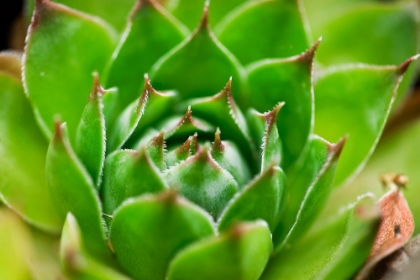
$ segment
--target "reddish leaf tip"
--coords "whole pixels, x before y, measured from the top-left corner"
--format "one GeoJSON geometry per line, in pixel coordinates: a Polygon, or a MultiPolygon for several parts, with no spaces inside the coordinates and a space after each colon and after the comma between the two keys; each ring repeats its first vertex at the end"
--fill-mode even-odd
{"type": "Polygon", "coordinates": [[[164,135],[164,131],[162,131],[155,137],[154,137],[150,143],[150,146],[161,146],[165,145],[164,135]]]}
{"type": "Polygon", "coordinates": [[[193,33],[196,33],[203,30],[209,30],[209,14],[208,16],[209,10],[209,1],[206,1],[204,6],[203,13],[201,18],[200,23],[195,32],[193,33]]]}
{"type": "Polygon", "coordinates": [[[222,133],[218,127],[215,133],[215,138],[212,147],[212,154],[216,153],[221,154],[223,152],[224,148],[224,146],[221,140],[220,134],[222,133]]]}
{"type": "Polygon", "coordinates": [[[316,52],[322,40],[322,36],[320,37],[319,37],[317,41],[311,46],[312,47],[300,55],[299,60],[301,61],[308,62],[312,62],[314,58],[316,52]]]}
{"type": "Polygon", "coordinates": [[[333,155],[333,159],[338,159],[340,156],[342,152],[348,137],[346,136],[342,138],[335,144],[331,144],[329,147],[330,151],[333,155]]]}
{"type": "Polygon", "coordinates": [[[175,204],[178,200],[179,199],[178,192],[175,188],[169,188],[168,190],[158,195],[158,200],[168,204],[175,204]]]}
{"type": "Polygon", "coordinates": [[[106,91],[103,88],[100,83],[100,80],[97,72],[94,72],[93,75],[93,84],[90,96],[90,100],[91,100],[96,96],[105,94],[106,91]]]}
{"type": "Polygon", "coordinates": [[[411,57],[406,60],[397,67],[397,74],[400,75],[404,75],[407,70],[413,61],[417,60],[420,56],[420,54],[418,54],[416,55],[411,57]]]}

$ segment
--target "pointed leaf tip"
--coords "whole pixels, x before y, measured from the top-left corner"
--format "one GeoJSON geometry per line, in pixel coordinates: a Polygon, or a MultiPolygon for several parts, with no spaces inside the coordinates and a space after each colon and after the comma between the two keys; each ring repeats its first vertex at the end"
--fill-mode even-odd
{"type": "Polygon", "coordinates": [[[93,77],[93,84],[90,97],[90,100],[94,98],[93,97],[97,95],[97,94],[101,95],[105,94],[106,91],[104,89],[101,85],[99,77],[99,74],[96,72],[94,72],[93,77]]]}
{"type": "MultiPolygon", "coordinates": [[[[319,37],[317,41],[312,45],[310,49],[309,49],[300,55],[299,60],[302,61],[313,61],[315,54],[322,40],[322,36],[320,37],[319,37]]],[[[312,68],[312,63],[311,66],[312,68]]]]}
{"type": "Polygon", "coordinates": [[[336,144],[331,144],[329,147],[330,150],[332,155],[332,160],[335,160],[339,158],[342,152],[348,137],[346,136],[345,136],[339,140],[336,144]]]}
{"type": "Polygon", "coordinates": [[[199,25],[194,33],[197,33],[203,30],[207,30],[208,31],[210,30],[209,21],[209,1],[207,0],[205,3],[203,11],[203,16],[202,14],[201,20],[199,25]]]}
{"type": "Polygon", "coordinates": [[[404,75],[407,70],[413,61],[417,60],[420,56],[420,54],[417,54],[409,58],[402,63],[397,67],[397,74],[401,76],[404,75]]]}

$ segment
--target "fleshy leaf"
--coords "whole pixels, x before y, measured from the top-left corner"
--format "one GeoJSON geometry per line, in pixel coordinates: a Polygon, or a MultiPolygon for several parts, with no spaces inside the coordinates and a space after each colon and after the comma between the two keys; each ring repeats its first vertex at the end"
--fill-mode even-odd
{"type": "Polygon", "coordinates": [[[27,256],[30,255],[33,249],[30,243],[30,238],[28,230],[23,222],[15,215],[2,209],[0,212],[0,244],[3,253],[0,256],[0,279],[14,279],[19,280],[30,279],[31,274],[29,269],[27,256]]]}
{"type": "Polygon", "coordinates": [[[420,196],[420,180],[418,169],[420,165],[420,149],[417,148],[420,137],[420,123],[418,120],[410,125],[400,127],[401,130],[395,132],[394,134],[388,135],[382,139],[365,169],[356,177],[354,182],[347,186],[336,190],[332,195],[328,205],[328,212],[335,212],[339,207],[338,203],[346,202],[350,199],[353,199],[365,191],[371,191],[380,198],[385,192],[378,179],[380,175],[390,172],[403,172],[409,179],[409,184],[407,188],[407,192],[406,199],[410,208],[413,213],[416,226],[414,234],[420,233],[420,204],[418,200],[420,196]]]}
{"type": "MultiPolygon", "coordinates": [[[[196,27],[197,22],[199,21],[202,14],[202,9],[208,1],[204,0],[191,1],[189,0],[163,0],[164,4],[167,9],[191,29],[196,27]]],[[[209,15],[209,19],[212,25],[220,21],[226,14],[233,9],[246,1],[247,0],[232,0],[228,1],[222,0],[212,0],[210,3],[209,15]]]]}
{"type": "Polygon", "coordinates": [[[220,133],[221,133],[219,129],[217,129],[211,151],[211,155],[218,164],[232,175],[237,182],[240,190],[247,183],[248,183],[251,177],[251,172],[245,160],[235,144],[229,141],[221,141],[220,133]]]}
{"type": "Polygon", "coordinates": [[[106,260],[110,259],[110,253],[107,249],[101,215],[101,205],[93,181],[87,171],[77,157],[70,145],[67,134],[63,126],[56,123],[56,130],[47,152],[46,167],[46,179],[49,191],[51,195],[57,212],[63,222],[70,211],[78,220],[85,242],[87,251],[93,256],[99,259],[106,260]]]}
{"type": "Polygon", "coordinates": [[[271,230],[274,230],[278,220],[282,204],[284,201],[285,176],[282,170],[278,166],[272,165],[266,168],[263,173],[259,175],[252,181],[239,193],[233,198],[220,218],[219,229],[221,231],[225,230],[234,224],[241,221],[251,221],[259,219],[265,220],[271,230]]]}
{"type": "Polygon", "coordinates": [[[209,123],[200,119],[193,117],[191,107],[189,106],[184,116],[180,117],[174,117],[167,120],[162,124],[162,128],[166,133],[167,140],[169,138],[182,139],[189,135],[196,133],[200,133],[207,134],[214,132],[215,128],[209,123]]]}
{"type": "Polygon", "coordinates": [[[109,155],[105,161],[104,178],[102,189],[104,212],[111,215],[118,206],[124,201],[129,198],[141,195],[145,193],[157,193],[167,188],[166,184],[160,176],[160,172],[151,160],[145,148],[141,148],[139,152],[130,150],[117,151],[109,155]]]}
{"type": "Polygon", "coordinates": [[[93,180],[95,185],[99,189],[100,179],[102,174],[102,170],[105,158],[106,140],[105,120],[102,109],[102,96],[105,92],[100,85],[98,77],[95,76],[92,90],[87,104],[83,112],[79,125],[77,129],[75,145],[75,152],[86,168],[93,180]]]}
{"type": "MultiPolygon", "coordinates": [[[[287,234],[278,246],[276,245],[275,249],[277,252],[285,246],[287,247],[291,246],[299,240],[313,223],[325,205],[331,192],[338,160],[342,151],[345,142],[344,138],[334,145],[328,145],[328,149],[329,149],[326,161],[322,164],[322,168],[317,172],[319,172],[307,187],[305,194],[300,203],[296,216],[293,217],[293,223],[287,233],[287,234]]],[[[291,193],[296,188],[301,189],[303,185],[296,184],[287,186],[291,193]]],[[[313,152],[318,153],[318,151],[309,151],[308,161],[313,160],[311,153],[313,152]]],[[[304,173],[308,172],[310,176],[312,170],[305,170],[304,173]]],[[[300,183],[303,181],[294,181],[300,183]]],[[[318,145],[318,142],[313,144],[318,145]]]]}
{"type": "MultiPolygon", "coordinates": [[[[117,1],[113,0],[92,0],[88,1],[84,0],[54,0],[52,1],[57,2],[86,13],[93,15],[98,16],[105,20],[118,30],[121,31],[126,23],[126,19],[127,15],[130,11],[134,4],[135,4],[136,0],[121,0],[117,1]]],[[[31,1],[27,1],[30,3],[31,1]]]]}
{"type": "Polygon", "coordinates": [[[248,125],[241,111],[235,102],[232,95],[232,79],[230,79],[223,90],[211,97],[193,99],[188,101],[191,106],[191,108],[195,115],[204,119],[219,127],[222,132],[223,131],[225,139],[230,139],[236,143],[252,168],[255,168],[255,158],[257,158],[256,150],[252,143],[249,133],[248,125]]]}
{"type": "Polygon", "coordinates": [[[286,59],[272,59],[259,61],[251,65],[247,68],[248,74],[248,82],[250,90],[249,97],[252,107],[261,112],[264,112],[273,107],[281,101],[286,103],[278,114],[277,125],[284,147],[284,156],[283,165],[286,169],[293,161],[297,159],[303,150],[313,129],[313,102],[312,71],[313,57],[320,41],[319,39],[309,50],[298,56],[286,59]]]}
{"type": "Polygon", "coordinates": [[[262,153],[261,168],[261,172],[263,172],[272,165],[279,165],[281,161],[282,157],[282,146],[280,140],[279,134],[276,123],[278,113],[285,103],[280,103],[274,107],[273,110],[266,113],[261,116],[265,122],[265,130],[264,135],[262,141],[262,153]]]}
{"type": "Polygon", "coordinates": [[[261,221],[251,223],[242,223],[234,225],[229,231],[220,234],[219,236],[207,239],[192,245],[183,250],[175,257],[170,266],[167,278],[168,280],[195,279],[198,274],[201,280],[221,279],[256,280],[261,275],[270,256],[272,248],[270,232],[266,223],[261,221]]]}
{"type": "Polygon", "coordinates": [[[359,273],[357,279],[365,279],[373,267],[380,261],[405,245],[413,234],[414,230],[414,219],[406,200],[399,187],[405,187],[405,182],[402,186],[396,185],[403,180],[408,180],[405,176],[389,174],[385,180],[384,184],[392,189],[379,200],[378,205],[382,218],[382,220],[374,243],[368,258],[363,268],[359,273]]]}
{"type": "Polygon", "coordinates": [[[152,138],[147,147],[147,152],[150,158],[150,159],[160,171],[164,170],[166,168],[164,160],[164,156],[166,149],[166,147],[164,137],[164,133],[162,132],[153,138],[152,138]]]}
{"type": "Polygon", "coordinates": [[[176,195],[174,191],[169,191],[156,196],[143,196],[134,200],[130,200],[117,210],[112,223],[111,234],[111,241],[115,250],[116,256],[122,265],[131,275],[137,279],[165,279],[165,274],[172,258],[184,247],[205,237],[214,235],[214,230],[212,224],[211,217],[201,209],[176,195]]]}
{"type": "Polygon", "coordinates": [[[291,167],[286,170],[287,180],[287,186],[286,191],[287,203],[283,206],[285,207],[280,219],[279,224],[273,235],[274,246],[278,245],[284,238],[296,220],[296,217],[306,193],[310,187],[318,180],[318,176],[327,162],[331,151],[331,144],[318,136],[312,135],[309,140],[308,145],[300,157],[291,167]]]}
{"type": "Polygon", "coordinates": [[[114,40],[113,33],[104,22],[51,2],[47,0],[36,0],[35,11],[28,34],[24,57],[23,78],[25,89],[33,105],[36,118],[43,132],[50,139],[52,135],[54,118],[58,114],[68,125],[70,139],[73,140],[92,85],[91,76],[94,71],[101,73],[114,48],[114,40]]]}
{"type": "Polygon", "coordinates": [[[74,216],[70,213],[68,213],[62,233],[60,248],[60,256],[63,267],[72,278],[73,279],[94,279],[113,280],[111,279],[120,280],[128,280],[129,278],[114,270],[107,266],[97,262],[91,258],[85,251],[84,246],[84,242],[81,235],[80,229],[74,216]]]}
{"type": "Polygon", "coordinates": [[[184,143],[177,148],[169,152],[165,155],[165,162],[168,167],[175,165],[180,162],[187,159],[191,154],[191,148],[190,150],[192,138],[191,135],[184,143]]]}
{"type": "Polygon", "coordinates": [[[149,72],[153,64],[161,57],[186,38],[186,32],[174,18],[164,10],[160,6],[155,0],[138,0],[136,6],[129,19],[129,23],[122,38],[107,67],[106,74],[106,86],[111,87],[116,86],[119,90],[119,102],[120,110],[123,109],[133,101],[138,95],[139,88],[141,87],[141,81],[140,77],[149,72]]]}
{"type": "Polygon", "coordinates": [[[364,196],[356,203],[339,212],[332,220],[327,221],[323,227],[300,239],[297,243],[290,247],[286,247],[278,254],[271,258],[261,279],[263,280],[278,279],[349,279],[356,273],[367,257],[370,249],[374,241],[380,220],[378,212],[371,197],[364,196]]]}
{"type": "MultiPolygon", "coordinates": [[[[38,227],[48,231],[58,232],[61,226],[59,217],[57,215],[45,182],[45,155],[47,151],[48,144],[38,128],[29,103],[24,95],[23,88],[20,81],[0,70],[0,98],[2,101],[0,104],[0,133],[1,137],[0,146],[0,200],[22,216],[25,220],[38,227]]],[[[4,64],[0,64],[0,69],[3,69],[4,64]]],[[[14,62],[19,64],[19,60],[14,62]]]]}
{"type": "MultiPolygon", "coordinates": [[[[245,73],[241,65],[237,62],[235,57],[226,50],[220,43],[213,34],[208,23],[208,13],[206,7],[201,23],[194,33],[182,43],[160,59],[154,65],[150,75],[157,89],[177,89],[182,99],[209,96],[214,94],[219,91],[232,75],[236,82],[232,90],[239,95],[242,91],[244,77],[245,73]]],[[[247,100],[241,100],[244,104],[247,100]]]]}
{"type": "Polygon", "coordinates": [[[248,64],[255,61],[267,58],[282,58],[296,55],[306,50],[309,46],[301,14],[299,10],[299,1],[295,0],[263,0],[261,1],[251,1],[232,12],[227,16],[215,28],[215,32],[221,43],[229,49],[239,60],[243,64],[248,64]]]}
{"type": "Polygon", "coordinates": [[[396,91],[404,73],[410,64],[417,57],[412,57],[399,66],[393,66],[381,67],[361,65],[353,65],[335,68],[325,72],[315,85],[315,132],[333,143],[344,135],[348,136],[347,144],[342,154],[334,184],[338,186],[344,183],[359,171],[371,154],[379,139],[395,97],[396,91]]]}
{"type": "Polygon", "coordinates": [[[208,147],[205,146],[195,155],[183,162],[166,170],[163,175],[168,185],[172,188],[179,190],[180,193],[191,201],[202,207],[206,210],[217,220],[226,205],[238,190],[238,185],[230,173],[225,170],[212,158],[208,147]]]}

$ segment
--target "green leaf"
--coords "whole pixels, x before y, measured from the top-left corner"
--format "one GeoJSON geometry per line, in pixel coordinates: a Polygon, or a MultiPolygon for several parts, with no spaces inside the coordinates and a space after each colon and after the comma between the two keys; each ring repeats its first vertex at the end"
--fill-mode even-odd
{"type": "Polygon", "coordinates": [[[319,174],[322,170],[327,161],[331,151],[331,144],[316,135],[312,135],[309,140],[308,144],[302,154],[296,162],[286,170],[287,178],[287,186],[286,190],[287,204],[286,202],[278,226],[273,235],[274,246],[278,245],[285,237],[296,220],[296,217],[306,193],[310,187],[316,182],[319,174]]]}
{"type": "Polygon", "coordinates": [[[322,63],[331,65],[332,64],[359,62],[378,65],[394,65],[400,63],[410,56],[415,55],[418,49],[418,5],[414,3],[408,4],[396,4],[380,5],[376,3],[353,5],[355,7],[336,9],[332,17],[325,16],[325,9],[323,12],[323,20],[318,24],[314,24],[313,32],[315,36],[323,36],[324,40],[322,46],[317,53],[317,59],[322,63]]]}
{"type": "Polygon", "coordinates": [[[280,211],[284,202],[283,198],[286,181],[285,175],[281,169],[274,165],[269,166],[252,181],[239,193],[231,201],[222,215],[219,222],[219,230],[221,231],[225,230],[234,224],[241,221],[251,221],[259,219],[265,220],[272,232],[273,231],[278,221],[280,211]]]}
{"type": "Polygon", "coordinates": [[[208,134],[214,132],[215,128],[209,123],[205,121],[198,118],[193,118],[192,113],[191,107],[189,105],[183,117],[177,116],[173,117],[166,120],[161,126],[166,135],[167,139],[184,139],[189,135],[196,133],[203,134],[208,134]]]}
{"type": "Polygon", "coordinates": [[[220,129],[216,129],[215,138],[211,150],[211,155],[214,159],[221,167],[229,172],[234,178],[237,182],[240,190],[247,183],[248,183],[251,177],[251,172],[244,158],[234,143],[230,141],[221,141],[220,134],[220,129]]]}
{"type": "Polygon", "coordinates": [[[295,160],[299,157],[307,142],[310,134],[313,128],[313,104],[312,67],[314,55],[320,41],[319,39],[309,50],[298,56],[285,59],[272,59],[259,61],[251,65],[247,68],[248,74],[248,82],[250,91],[249,98],[253,108],[261,112],[264,112],[272,108],[281,101],[286,103],[279,113],[277,120],[278,130],[284,146],[284,157],[282,165],[286,168],[295,160]]]}
{"type": "Polygon", "coordinates": [[[166,146],[164,138],[164,134],[162,131],[161,133],[150,140],[147,146],[147,152],[150,158],[150,159],[160,171],[162,171],[166,168],[164,158],[165,153],[166,149],[166,146]]]}
{"type": "Polygon", "coordinates": [[[251,168],[256,169],[256,164],[255,160],[258,156],[251,140],[247,123],[241,111],[235,102],[232,95],[232,79],[230,79],[223,90],[213,96],[204,98],[199,98],[187,101],[195,115],[202,118],[219,127],[222,132],[223,131],[225,139],[230,139],[236,143],[251,167],[251,168]]]}
{"type": "Polygon", "coordinates": [[[172,188],[179,190],[180,193],[191,201],[202,207],[206,210],[217,220],[224,208],[237,191],[239,186],[230,173],[225,170],[212,158],[208,148],[206,145],[195,155],[189,158],[185,161],[164,171],[163,175],[168,185],[172,188]]]}
{"type": "Polygon", "coordinates": [[[113,280],[111,279],[120,280],[128,280],[129,278],[119,272],[114,270],[108,266],[99,263],[94,260],[85,252],[84,243],[79,227],[75,218],[71,213],[68,213],[62,233],[60,248],[60,257],[63,267],[72,278],[73,279],[94,279],[113,280]]]}
{"type": "Polygon", "coordinates": [[[99,187],[105,157],[106,142],[105,121],[102,108],[103,107],[102,100],[102,96],[105,92],[100,85],[98,77],[95,76],[92,90],[87,104],[83,112],[76,134],[75,149],[77,155],[86,168],[94,182],[95,186],[99,187]]]}
{"type": "Polygon", "coordinates": [[[261,172],[264,172],[268,168],[273,165],[277,166],[280,164],[282,157],[282,144],[280,140],[279,134],[276,123],[278,113],[285,103],[280,103],[274,107],[273,110],[259,116],[264,120],[265,124],[265,129],[261,147],[262,151],[261,172]]]}
{"type": "Polygon", "coordinates": [[[126,143],[127,146],[132,146],[139,135],[151,124],[152,124],[164,116],[170,113],[170,105],[175,96],[173,92],[162,93],[158,92],[153,88],[147,75],[144,76],[144,89],[139,99],[132,102],[122,113],[118,118],[113,126],[107,134],[107,149],[109,153],[122,147],[126,143]]]}
{"type": "MultiPolygon", "coordinates": [[[[206,5],[208,5],[209,1],[201,0],[196,1],[184,0],[165,0],[163,4],[173,14],[191,29],[195,28],[201,17],[203,8],[206,5]]],[[[248,0],[232,0],[228,1],[222,0],[211,0],[209,8],[209,20],[212,26],[217,23],[232,10],[241,4],[248,0]]]]}
{"type": "Polygon", "coordinates": [[[52,197],[59,216],[64,221],[68,212],[71,212],[78,220],[86,245],[87,251],[93,256],[101,260],[108,260],[110,257],[110,253],[107,248],[101,215],[101,205],[93,181],[84,167],[75,154],[70,145],[67,134],[63,126],[56,122],[56,130],[48,149],[46,163],[46,179],[49,191],[52,197]]]}
{"type": "Polygon", "coordinates": [[[112,30],[103,22],[89,16],[48,1],[36,0],[36,5],[34,17],[28,32],[27,43],[24,56],[23,79],[26,91],[33,105],[36,118],[43,132],[50,139],[52,135],[54,116],[59,115],[68,125],[71,140],[74,140],[76,132],[91,86],[91,76],[94,71],[101,73],[114,48],[114,39],[112,30]]]}
{"type": "Polygon", "coordinates": [[[169,191],[156,196],[146,195],[126,203],[116,211],[113,221],[111,231],[111,239],[117,258],[125,269],[136,279],[165,279],[165,275],[171,259],[184,247],[205,237],[214,235],[214,231],[211,219],[204,211],[178,196],[173,191],[169,191]]]}
{"type": "Polygon", "coordinates": [[[326,225],[312,233],[301,239],[293,246],[286,248],[272,258],[271,258],[263,275],[260,280],[281,279],[350,279],[358,270],[366,259],[373,244],[379,224],[380,218],[377,210],[371,197],[365,196],[356,203],[339,212],[332,220],[325,221],[326,225]]]}
{"type": "MultiPolygon", "coordinates": [[[[288,234],[280,241],[281,243],[275,242],[275,249],[277,253],[282,248],[291,246],[299,240],[313,223],[325,205],[331,192],[338,160],[342,151],[346,139],[342,139],[336,145],[327,144],[328,150],[327,158],[318,172],[315,177],[310,176],[309,178],[314,178],[307,187],[305,191],[305,195],[299,203],[299,207],[296,216],[293,207],[290,212],[290,206],[287,206],[289,211],[287,214],[292,215],[293,223],[289,229],[287,223],[285,229],[283,225],[279,228],[288,234]]],[[[301,193],[305,186],[299,183],[305,182],[305,180],[299,181],[299,179],[288,186],[288,189],[291,193],[295,191],[295,187],[301,193]]],[[[305,159],[306,163],[315,160],[312,153],[319,154],[319,144],[314,141],[313,146],[314,151],[309,149],[308,157],[305,159]]],[[[303,169],[304,175],[312,175],[313,170],[307,169],[303,169]]],[[[292,202],[297,194],[289,194],[292,202]]],[[[314,170],[318,165],[316,163],[314,170]]]]}
{"type": "Polygon", "coordinates": [[[190,136],[184,143],[177,148],[168,152],[165,156],[165,162],[168,167],[174,166],[182,161],[187,159],[188,157],[192,155],[191,152],[192,136],[190,136]]]}
{"type": "Polygon", "coordinates": [[[349,137],[338,167],[334,185],[338,186],[344,183],[358,172],[372,153],[379,139],[386,121],[400,82],[405,71],[416,57],[412,57],[399,66],[389,66],[383,67],[360,65],[353,65],[333,68],[325,72],[315,85],[315,132],[331,142],[335,142],[345,134],[349,137]]]}
{"type": "Polygon", "coordinates": [[[0,254],[0,278],[2,279],[23,280],[30,279],[31,274],[28,265],[27,255],[31,255],[33,249],[30,243],[30,237],[29,232],[25,225],[17,216],[10,212],[6,212],[5,210],[0,210],[0,245],[2,249],[2,254],[0,254]]]}
{"type": "MultiPolygon", "coordinates": [[[[60,220],[55,210],[45,182],[45,155],[47,151],[48,144],[38,128],[29,103],[24,94],[20,80],[16,80],[14,76],[10,76],[3,70],[5,65],[0,64],[0,102],[0,176],[1,180],[0,187],[0,200],[22,216],[27,221],[33,225],[47,231],[54,232],[59,232],[61,225],[60,220]]],[[[14,62],[19,64],[19,60],[14,62]]]]}
{"type": "MultiPolygon", "coordinates": [[[[217,93],[232,75],[236,82],[232,90],[239,95],[242,91],[245,75],[244,68],[236,61],[235,57],[224,48],[213,34],[208,23],[207,10],[206,8],[201,22],[199,26],[193,34],[183,42],[155,63],[150,74],[156,89],[178,89],[181,99],[209,96],[217,93]]],[[[242,101],[246,104],[246,99],[242,101]]]]}
{"type": "Polygon", "coordinates": [[[227,16],[215,28],[215,32],[221,43],[229,49],[239,60],[243,64],[248,64],[255,61],[267,58],[283,58],[298,54],[306,50],[309,46],[301,14],[299,10],[299,1],[295,0],[263,0],[261,1],[251,1],[232,12],[227,16]]]}
{"type": "Polygon", "coordinates": [[[420,178],[418,168],[420,165],[420,149],[417,148],[420,137],[420,121],[402,127],[393,133],[383,138],[363,171],[355,179],[352,183],[342,188],[336,190],[332,195],[325,213],[333,213],[340,207],[339,205],[357,197],[364,192],[369,191],[380,197],[387,191],[382,185],[379,179],[381,175],[391,172],[394,173],[401,173],[405,175],[409,178],[405,197],[412,212],[415,220],[415,235],[420,233],[420,205],[417,198],[420,197],[420,178]]]}
{"type": "Polygon", "coordinates": [[[169,13],[162,9],[156,1],[150,0],[142,0],[137,2],[136,6],[129,19],[129,23],[122,38],[107,67],[106,74],[106,87],[116,86],[119,90],[119,101],[120,111],[128,105],[138,96],[138,92],[141,85],[141,81],[140,77],[149,72],[153,64],[161,57],[186,38],[187,33],[181,24],[174,19],[169,13]]]}
{"type": "Polygon", "coordinates": [[[98,16],[105,20],[118,30],[121,31],[126,24],[126,19],[127,15],[130,11],[134,4],[135,4],[136,0],[121,0],[117,1],[113,0],[92,0],[88,1],[82,0],[54,0],[52,1],[57,2],[92,15],[98,16]]]}
{"type": "Polygon", "coordinates": [[[117,207],[128,198],[138,196],[145,193],[157,193],[167,188],[166,184],[160,176],[160,172],[153,163],[145,148],[141,148],[140,151],[124,150],[115,152],[109,155],[105,161],[104,178],[102,189],[103,204],[105,213],[112,214],[117,207]]]}
{"type": "Polygon", "coordinates": [[[207,239],[192,245],[179,253],[172,262],[170,266],[167,278],[169,280],[194,279],[199,275],[201,280],[222,279],[257,280],[262,273],[271,254],[272,246],[270,232],[265,222],[259,221],[252,223],[242,223],[234,225],[230,230],[219,235],[219,236],[207,239]]]}

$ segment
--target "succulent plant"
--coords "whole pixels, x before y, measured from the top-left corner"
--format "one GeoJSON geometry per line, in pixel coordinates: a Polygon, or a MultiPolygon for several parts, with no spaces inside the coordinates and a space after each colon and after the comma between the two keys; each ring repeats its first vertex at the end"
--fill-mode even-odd
{"type": "MultiPolygon", "coordinates": [[[[18,54],[5,52],[0,55],[0,197],[2,202],[27,222],[29,227],[4,209],[0,214],[0,240],[6,249],[0,255],[1,279],[44,279],[61,277],[83,279],[345,279],[354,276],[368,257],[382,220],[373,196],[365,193],[350,203],[343,202],[339,211],[319,216],[332,192],[348,182],[360,171],[375,148],[397,96],[399,86],[417,51],[418,21],[415,3],[342,3],[349,21],[338,24],[319,18],[319,12],[312,8],[308,22],[303,7],[311,5],[297,0],[227,1],[147,0],[105,1],[59,1],[69,7],[46,0],[36,0],[22,60],[18,54]],[[354,46],[348,49],[330,39],[354,22],[362,25],[377,21],[362,31],[373,34],[367,42],[346,33],[354,46]],[[323,52],[321,39],[312,40],[309,25],[328,32],[323,52]],[[390,30],[403,30],[407,33],[383,32],[384,21],[390,30]],[[125,28],[123,15],[133,6],[125,28]],[[314,61],[318,46],[322,55],[319,62],[314,61]]],[[[319,2],[335,12],[339,9],[327,0],[319,2]]],[[[410,79],[402,81],[403,91],[407,89],[410,79]]],[[[415,73],[410,66],[409,79],[415,73]]]]}

